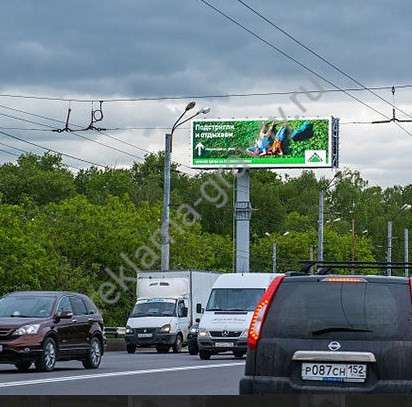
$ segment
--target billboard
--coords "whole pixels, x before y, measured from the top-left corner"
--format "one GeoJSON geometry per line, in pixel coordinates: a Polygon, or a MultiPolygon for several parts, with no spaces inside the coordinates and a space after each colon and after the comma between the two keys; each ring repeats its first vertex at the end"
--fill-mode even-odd
{"type": "Polygon", "coordinates": [[[330,168],[338,166],[338,119],[330,117],[331,118],[310,118],[290,120],[286,121],[282,119],[202,119],[192,121],[192,159],[191,163],[193,168],[240,168],[244,167],[255,168],[330,168]]]}

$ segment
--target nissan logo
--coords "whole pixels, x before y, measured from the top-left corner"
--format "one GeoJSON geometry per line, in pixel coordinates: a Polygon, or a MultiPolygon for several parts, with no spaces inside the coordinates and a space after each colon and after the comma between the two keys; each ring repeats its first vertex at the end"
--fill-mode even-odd
{"type": "Polygon", "coordinates": [[[146,333],[147,331],[147,329],[144,329],[143,332],[146,333]]]}
{"type": "Polygon", "coordinates": [[[341,347],[340,343],[336,341],[333,341],[328,344],[328,348],[332,351],[336,351],[340,349],[341,347]]]}
{"type": "Polygon", "coordinates": [[[229,334],[230,333],[226,330],[225,329],[222,333],[222,337],[223,336],[227,337],[229,334]]]}

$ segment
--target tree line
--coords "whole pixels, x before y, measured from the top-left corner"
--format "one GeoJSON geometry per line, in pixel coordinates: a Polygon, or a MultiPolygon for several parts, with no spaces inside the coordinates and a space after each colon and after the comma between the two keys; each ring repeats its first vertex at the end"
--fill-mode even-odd
{"type": "MultiPolygon", "coordinates": [[[[15,164],[7,163],[0,166],[0,284],[2,294],[17,290],[66,290],[83,292],[91,296],[102,310],[107,325],[124,325],[126,316],[135,298],[135,285],[132,280],[137,270],[158,270],[160,266],[160,232],[163,185],[163,157],[161,153],[147,155],[144,162],[133,164],[130,168],[101,170],[93,167],[73,173],[64,165],[60,156],[48,153],[41,156],[33,154],[22,155],[15,164]]],[[[301,267],[300,261],[316,256],[319,191],[327,187],[329,180],[316,178],[313,172],[304,172],[296,177],[282,176],[272,171],[256,170],[251,173],[251,199],[253,210],[251,225],[251,271],[267,272],[272,271],[272,244],[277,243],[278,271],[296,270],[301,267]]],[[[403,205],[412,203],[412,185],[384,188],[369,185],[357,171],[343,171],[336,178],[334,185],[326,190],[325,211],[325,260],[351,261],[355,246],[355,260],[386,261],[386,225],[390,219],[394,225],[393,261],[403,261],[402,229],[412,227],[412,210],[402,210],[403,205]],[[353,219],[355,226],[355,240],[352,235],[353,219]]],[[[234,260],[233,224],[234,173],[228,172],[204,172],[189,177],[174,164],[172,174],[171,221],[171,269],[176,270],[206,270],[232,272],[234,260]]]]}

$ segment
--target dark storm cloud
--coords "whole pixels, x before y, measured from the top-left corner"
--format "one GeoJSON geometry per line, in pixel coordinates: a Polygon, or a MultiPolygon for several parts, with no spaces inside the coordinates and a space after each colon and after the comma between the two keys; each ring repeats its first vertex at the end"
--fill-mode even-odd
{"type": "MultiPolygon", "coordinates": [[[[3,2],[2,7],[0,58],[0,84],[2,88],[46,87],[66,92],[98,94],[158,95],[224,91],[230,89],[259,87],[259,82],[291,83],[308,76],[283,57],[276,54],[196,0],[155,0],[83,1],[27,0],[16,2],[3,2]]],[[[393,79],[402,80],[407,77],[410,58],[408,54],[410,21],[410,6],[408,1],[379,1],[359,3],[353,0],[343,2],[290,0],[281,4],[271,1],[250,1],[268,17],[319,50],[338,64],[367,82],[379,82],[393,79]]],[[[319,68],[319,63],[255,17],[235,1],[211,1],[215,4],[315,68],[319,68]]],[[[336,78],[335,74],[322,68],[332,78],[336,78]]]]}
{"type": "MultiPolygon", "coordinates": [[[[196,0],[73,0],[66,2],[55,0],[2,1],[0,32],[0,92],[83,97],[185,95],[235,92],[291,90],[304,86],[311,89],[319,87],[309,80],[312,76],[196,0]]],[[[284,28],[340,67],[366,84],[377,85],[410,82],[411,4],[406,0],[343,1],[317,0],[290,0],[283,2],[268,0],[244,0],[263,12],[267,18],[284,28]]],[[[408,157],[412,155],[412,139],[393,125],[383,126],[341,126],[341,166],[361,170],[364,177],[382,185],[411,183],[408,157]]],[[[306,106],[304,112],[287,97],[202,100],[198,106],[211,106],[213,117],[251,117],[279,115],[279,107],[288,115],[328,116],[332,114],[346,121],[378,119],[377,114],[342,94],[324,94],[316,103],[303,95],[298,99],[306,106]]],[[[146,126],[169,127],[184,107],[184,101],[183,102],[105,103],[105,127],[146,126]]],[[[248,11],[235,0],[208,0],[293,56],[341,86],[354,86],[352,82],[336,73],[248,11]]],[[[134,159],[128,155],[66,133],[21,131],[9,131],[28,140],[107,165],[128,166],[134,159]]],[[[62,120],[66,117],[67,103],[0,98],[0,103],[62,120]]],[[[123,140],[152,151],[163,149],[163,131],[113,133],[123,140]]],[[[189,164],[189,132],[184,129],[176,134],[173,159],[189,164]]],[[[81,133],[92,139],[141,156],[142,151],[120,143],[97,132],[81,133]]],[[[90,119],[90,104],[74,104],[71,119],[73,123],[87,126],[90,119]]],[[[391,107],[365,92],[356,94],[382,112],[391,115],[391,107]]],[[[396,92],[396,103],[407,111],[412,111],[410,100],[411,91],[396,92]]],[[[42,127],[0,116],[0,126],[42,127]]],[[[1,136],[2,141],[31,151],[42,152],[38,148],[1,136]]],[[[63,124],[23,115],[0,108],[0,113],[12,114],[59,127],[63,124]]],[[[86,164],[64,158],[69,165],[82,166],[86,164]]],[[[10,160],[11,156],[0,153],[0,160],[10,160]]],[[[388,91],[381,94],[389,99],[391,95],[388,91]]]]}

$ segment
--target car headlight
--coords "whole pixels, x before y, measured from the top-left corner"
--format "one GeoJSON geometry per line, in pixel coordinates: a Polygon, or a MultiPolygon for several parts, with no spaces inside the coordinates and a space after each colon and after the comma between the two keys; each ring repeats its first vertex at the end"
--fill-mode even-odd
{"type": "Polygon", "coordinates": [[[133,334],[133,329],[131,327],[127,326],[126,329],[126,334],[133,334]]]}
{"type": "Polygon", "coordinates": [[[171,330],[171,326],[170,324],[166,324],[164,325],[160,328],[160,332],[165,333],[169,333],[171,330]]]}
{"type": "Polygon", "coordinates": [[[196,334],[197,332],[198,334],[199,329],[195,327],[193,327],[190,329],[190,333],[196,334]]]}
{"type": "Polygon", "coordinates": [[[204,329],[199,329],[198,334],[201,337],[205,337],[209,336],[209,334],[208,330],[204,329]]]}
{"type": "Polygon", "coordinates": [[[15,330],[14,335],[22,336],[23,335],[34,335],[38,333],[40,326],[40,324],[29,324],[31,325],[26,325],[19,328],[15,330]]]}

